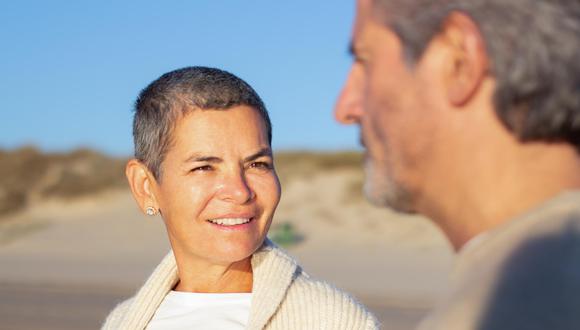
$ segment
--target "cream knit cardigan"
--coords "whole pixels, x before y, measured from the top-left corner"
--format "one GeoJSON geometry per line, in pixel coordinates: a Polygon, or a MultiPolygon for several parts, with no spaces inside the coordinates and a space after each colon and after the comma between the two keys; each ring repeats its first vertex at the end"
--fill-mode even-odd
{"type": "MultiPolygon", "coordinates": [[[[267,239],[264,244],[252,257],[253,278],[252,301],[247,329],[266,329],[270,330],[281,329],[303,330],[334,329],[378,329],[378,323],[373,315],[351,297],[328,284],[309,277],[294,260],[267,239]]],[[[178,274],[174,255],[170,252],[161,263],[134,297],[118,305],[107,318],[102,329],[141,330],[145,328],[166,295],[178,281],[178,274]]]]}

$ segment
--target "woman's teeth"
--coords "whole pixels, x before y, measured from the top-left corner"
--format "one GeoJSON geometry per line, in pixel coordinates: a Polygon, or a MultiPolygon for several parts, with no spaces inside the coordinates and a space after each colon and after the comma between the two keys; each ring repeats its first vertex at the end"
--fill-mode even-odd
{"type": "Polygon", "coordinates": [[[229,226],[244,224],[250,222],[251,218],[220,218],[218,219],[209,219],[208,221],[212,223],[220,225],[229,226]]]}

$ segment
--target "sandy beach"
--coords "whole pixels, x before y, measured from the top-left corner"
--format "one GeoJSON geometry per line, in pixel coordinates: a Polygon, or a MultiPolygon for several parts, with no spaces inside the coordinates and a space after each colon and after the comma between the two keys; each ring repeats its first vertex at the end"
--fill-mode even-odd
{"type": "MultiPolygon", "coordinates": [[[[135,292],[169,248],[161,218],[148,218],[140,213],[127,190],[120,189],[67,201],[60,199],[42,201],[0,223],[0,329],[97,329],[114,305],[135,292]]],[[[445,288],[447,275],[452,261],[452,255],[448,244],[439,232],[424,218],[397,215],[387,210],[372,207],[363,198],[351,195],[352,182],[360,179],[360,172],[342,169],[321,172],[315,175],[295,178],[284,182],[282,199],[274,220],[272,233],[282,224],[290,224],[301,241],[286,248],[312,276],[324,279],[349,292],[375,312],[382,322],[385,329],[411,329],[429,309],[445,288]]]]}

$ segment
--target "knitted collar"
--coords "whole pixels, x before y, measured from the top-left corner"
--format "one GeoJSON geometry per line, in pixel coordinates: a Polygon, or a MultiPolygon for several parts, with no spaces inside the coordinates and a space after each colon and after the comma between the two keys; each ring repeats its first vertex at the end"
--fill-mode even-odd
{"type": "MultiPolygon", "coordinates": [[[[282,302],[288,289],[299,270],[296,261],[282,251],[267,238],[261,248],[254,253],[251,260],[253,275],[252,304],[247,329],[263,329],[282,302]]],[[[157,267],[140,290],[139,290],[129,308],[120,328],[125,329],[144,329],[167,294],[178,283],[178,272],[174,255],[171,251],[157,267]]]]}

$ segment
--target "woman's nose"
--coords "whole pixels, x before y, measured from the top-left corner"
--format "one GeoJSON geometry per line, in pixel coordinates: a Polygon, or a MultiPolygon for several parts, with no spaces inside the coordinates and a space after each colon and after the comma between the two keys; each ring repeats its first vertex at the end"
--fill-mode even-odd
{"type": "Polygon", "coordinates": [[[253,199],[255,195],[253,189],[249,186],[245,176],[243,172],[239,173],[233,173],[225,176],[221,185],[219,193],[219,197],[223,200],[229,202],[237,204],[244,204],[248,202],[253,199]]]}
{"type": "Polygon", "coordinates": [[[337,121],[343,124],[350,124],[359,123],[363,113],[362,102],[362,87],[363,79],[362,75],[363,73],[360,64],[354,63],[348,75],[347,79],[335,105],[334,114],[337,121]]]}

